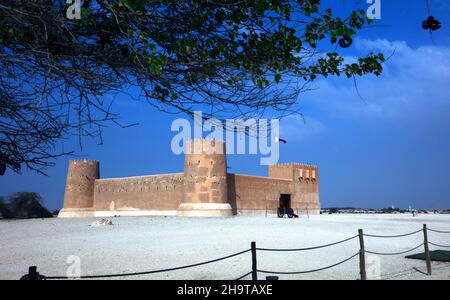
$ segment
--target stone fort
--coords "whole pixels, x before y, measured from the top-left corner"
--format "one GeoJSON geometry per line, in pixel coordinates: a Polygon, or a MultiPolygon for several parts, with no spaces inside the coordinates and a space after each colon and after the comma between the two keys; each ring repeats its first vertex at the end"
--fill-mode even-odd
{"type": "Polygon", "coordinates": [[[100,178],[99,162],[90,160],[73,160],[69,162],[64,199],[64,206],[58,217],[94,217],[155,215],[174,216],[204,216],[213,217],[272,212],[276,211],[282,201],[287,206],[300,213],[318,214],[320,210],[318,183],[318,166],[293,163],[272,165],[268,166],[268,177],[256,176],[228,173],[224,142],[201,139],[187,142],[183,173],[152,175],[121,178],[100,178]]]}

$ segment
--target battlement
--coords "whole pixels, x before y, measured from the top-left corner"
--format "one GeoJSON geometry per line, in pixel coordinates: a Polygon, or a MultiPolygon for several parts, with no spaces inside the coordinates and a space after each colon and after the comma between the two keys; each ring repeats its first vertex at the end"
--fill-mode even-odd
{"type": "Polygon", "coordinates": [[[269,178],[280,178],[294,180],[300,179],[301,180],[307,180],[316,181],[318,177],[318,166],[314,165],[299,163],[280,163],[282,164],[269,165],[269,178]]]}
{"type": "Polygon", "coordinates": [[[288,163],[282,163],[271,165],[272,166],[276,166],[283,167],[287,166],[300,167],[318,168],[318,166],[316,165],[300,163],[290,162],[288,163]]]}
{"type": "Polygon", "coordinates": [[[216,154],[220,155],[221,154],[225,154],[226,149],[226,145],[224,141],[219,140],[199,139],[193,139],[195,140],[190,140],[186,142],[186,154],[195,155],[207,155],[216,154]]]}
{"type": "Polygon", "coordinates": [[[98,164],[99,162],[99,160],[95,160],[81,159],[77,159],[73,160],[70,160],[69,163],[73,163],[75,164],[79,163],[94,164],[98,164]]]}

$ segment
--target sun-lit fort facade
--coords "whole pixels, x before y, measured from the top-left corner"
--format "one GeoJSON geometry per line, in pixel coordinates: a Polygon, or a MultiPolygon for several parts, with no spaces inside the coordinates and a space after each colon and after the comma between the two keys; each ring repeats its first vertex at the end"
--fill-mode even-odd
{"type": "Polygon", "coordinates": [[[72,160],[69,164],[64,199],[64,206],[58,217],[95,217],[156,215],[173,216],[222,217],[235,215],[274,212],[282,204],[300,213],[319,214],[320,208],[318,181],[318,166],[294,163],[270,165],[268,169],[268,177],[256,176],[228,173],[224,142],[201,139],[187,142],[183,173],[151,175],[121,178],[100,178],[99,162],[90,160],[72,160]]]}

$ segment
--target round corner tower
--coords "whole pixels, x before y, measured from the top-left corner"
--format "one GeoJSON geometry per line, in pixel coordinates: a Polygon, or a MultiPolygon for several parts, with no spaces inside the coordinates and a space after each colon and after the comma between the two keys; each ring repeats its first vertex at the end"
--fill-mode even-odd
{"type": "Polygon", "coordinates": [[[59,215],[59,217],[70,217],[93,216],[94,200],[94,188],[95,180],[99,178],[99,161],[91,160],[70,160],[69,164],[64,197],[64,206],[59,215]]]}
{"type": "Polygon", "coordinates": [[[232,214],[231,207],[228,202],[227,191],[227,168],[225,148],[225,144],[223,141],[200,139],[188,141],[186,144],[186,152],[184,166],[184,192],[183,201],[180,205],[178,211],[179,215],[186,216],[228,216],[232,214]]]}

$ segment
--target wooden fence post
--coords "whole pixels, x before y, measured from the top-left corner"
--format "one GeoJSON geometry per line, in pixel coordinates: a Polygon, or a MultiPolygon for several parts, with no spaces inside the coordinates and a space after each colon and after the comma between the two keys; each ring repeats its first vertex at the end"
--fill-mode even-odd
{"type": "Polygon", "coordinates": [[[427,233],[427,225],[425,224],[423,224],[424,242],[425,257],[426,261],[427,273],[428,275],[432,275],[431,265],[431,261],[429,249],[427,233]]]}
{"type": "Polygon", "coordinates": [[[360,248],[359,259],[360,257],[360,276],[361,280],[365,280],[367,279],[366,275],[365,260],[365,251],[364,240],[363,229],[359,229],[358,232],[359,236],[360,248]]]}
{"type": "Polygon", "coordinates": [[[252,280],[257,280],[257,265],[256,248],[256,242],[252,241],[251,244],[252,263],[252,280]]]}
{"type": "Polygon", "coordinates": [[[21,277],[20,280],[42,280],[42,275],[41,277],[37,271],[37,267],[35,266],[30,266],[27,274],[21,277]]]}

